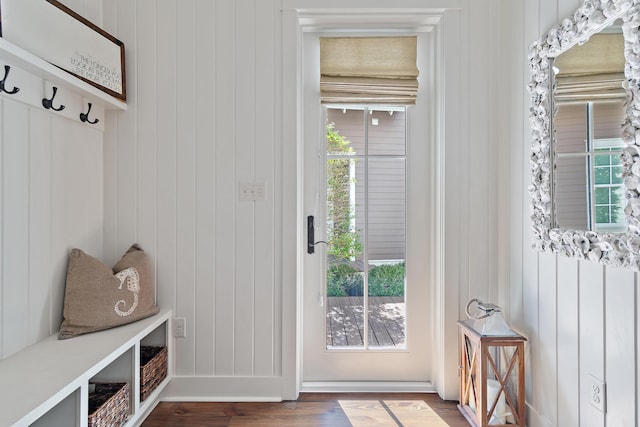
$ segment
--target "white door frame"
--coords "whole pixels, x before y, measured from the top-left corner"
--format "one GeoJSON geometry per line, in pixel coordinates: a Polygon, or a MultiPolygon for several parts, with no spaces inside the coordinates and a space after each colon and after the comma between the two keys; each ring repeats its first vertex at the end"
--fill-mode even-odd
{"type": "Polygon", "coordinates": [[[455,180],[447,179],[454,176],[447,164],[455,165],[458,159],[449,156],[461,153],[462,138],[458,118],[464,106],[460,92],[460,52],[461,22],[459,9],[407,8],[350,8],[347,0],[344,9],[312,9],[300,8],[300,0],[283,0],[282,23],[282,137],[282,256],[282,399],[297,399],[301,385],[301,308],[302,258],[306,253],[306,218],[303,209],[303,155],[302,120],[305,89],[302,84],[303,63],[302,34],[306,31],[336,28],[375,29],[400,28],[405,31],[429,29],[433,34],[433,77],[429,79],[431,96],[431,133],[429,137],[434,143],[431,150],[432,166],[429,194],[433,194],[430,230],[434,240],[430,263],[434,268],[429,281],[433,284],[432,307],[432,332],[434,348],[432,380],[438,394],[444,399],[456,399],[458,391],[457,348],[457,321],[459,317],[459,276],[456,262],[445,263],[445,259],[456,260],[461,245],[454,239],[446,240],[447,230],[458,230],[458,224],[446,217],[445,212],[459,212],[460,201],[465,199],[466,189],[455,180]],[[444,194],[455,194],[458,196],[445,199],[444,194]]]}

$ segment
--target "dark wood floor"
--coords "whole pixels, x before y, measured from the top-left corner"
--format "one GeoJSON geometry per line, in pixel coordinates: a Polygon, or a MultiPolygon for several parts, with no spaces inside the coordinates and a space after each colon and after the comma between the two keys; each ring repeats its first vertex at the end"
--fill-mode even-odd
{"type": "Polygon", "coordinates": [[[339,427],[347,426],[360,427],[378,426],[403,427],[468,427],[469,425],[458,411],[455,402],[442,400],[435,394],[412,393],[408,394],[393,393],[389,394],[352,393],[346,394],[322,393],[303,393],[298,400],[278,403],[265,403],[261,402],[247,403],[175,402],[161,402],[144,422],[142,427],[221,427],[225,426],[306,427],[324,426],[339,427]]]}

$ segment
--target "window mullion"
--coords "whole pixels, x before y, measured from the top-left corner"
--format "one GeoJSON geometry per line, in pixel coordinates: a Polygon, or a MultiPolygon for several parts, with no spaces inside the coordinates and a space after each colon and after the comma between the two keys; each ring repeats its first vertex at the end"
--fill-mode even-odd
{"type": "Polygon", "coordinates": [[[588,184],[586,187],[587,191],[588,211],[588,221],[590,230],[595,230],[596,228],[595,188],[595,157],[593,153],[594,148],[593,139],[593,103],[589,101],[586,105],[587,127],[586,132],[587,136],[586,140],[587,148],[586,146],[588,166],[588,175],[587,173],[588,184]]]}
{"type": "Polygon", "coordinates": [[[368,149],[369,145],[368,130],[368,125],[369,107],[365,107],[363,120],[364,124],[364,192],[363,196],[364,204],[364,233],[363,256],[364,283],[363,290],[363,300],[364,334],[363,341],[365,349],[369,350],[369,295],[368,268],[369,262],[368,258],[369,222],[369,174],[368,149]]]}

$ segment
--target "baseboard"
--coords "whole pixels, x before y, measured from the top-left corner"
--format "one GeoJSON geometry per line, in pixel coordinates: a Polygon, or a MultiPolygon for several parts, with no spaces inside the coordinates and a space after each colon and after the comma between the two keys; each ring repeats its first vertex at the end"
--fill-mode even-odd
{"type": "MultiPolygon", "coordinates": [[[[174,376],[160,396],[160,401],[190,401],[233,402],[275,402],[282,401],[282,377],[186,377],[174,376]]],[[[431,382],[357,382],[303,382],[300,392],[338,392],[342,393],[353,392],[400,393],[435,393],[436,389],[431,382]]]]}
{"type": "Polygon", "coordinates": [[[174,376],[159,398],[163,401],[172,401],[235,402],[277,402],[282,401],[282,377],[186,377],[174,376]]]}
{"type": "MultiPolygon", "coordinates": [[[[132,425],[132,427],[139,427],[151,413],[159,403],[160,399],[156,396],[152,404],[146,406],[146,408],[140,413],[138,418],[136,420],[132,425]]],[[[130,419],[127,424],[131,423],[130,419]]]]}
{"type": "Polygon", "coordinates": [[[540,414],[535,408],[531,406],[529,402],[526,402],[526,425],[530,427],[555,427],[553,422],[540,414]]]}
{"type": "Polygon", "coordinates": [[[352,382],[341,382],[303,382],[300,392],[336,392],[340,393],[353,392],[399,393],[435,393],[436,389],[431,382],[385,382],[387,381],[377,382],[358,381],[352,382]]]}

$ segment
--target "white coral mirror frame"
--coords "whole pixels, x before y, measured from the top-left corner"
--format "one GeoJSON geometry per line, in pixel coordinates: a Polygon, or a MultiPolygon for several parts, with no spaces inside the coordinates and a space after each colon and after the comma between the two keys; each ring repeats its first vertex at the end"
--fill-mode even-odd
{"type": "Polygon", "coordinates": [[[618,267],[626,267],[640,271],[640,0],[585,0],[582,6],[570,17],[565,19],[537,41],[531,44],[529,51],[531,78],[528,89],[531,96],[530,118],[532,137],[531,166],[531,185],[529,189],[532,205],[532,226],[534,245],[538,250],[562,254],[566,256],[595,261],[618,267]],[[585,42],[591,35],[600,31],[618,19],[622,19],[625,61],[626,118],[620,133],[625,145],[622,154],[622,172],[626,193],[625,215],[627,220],[627,228],[625,233],[608,233],[555,227],[553,220],[553,148],[555,135],[553,129],[552,75],[551,64],[554,58],[574,45],[585,42]]]}

